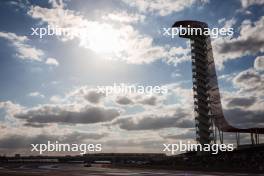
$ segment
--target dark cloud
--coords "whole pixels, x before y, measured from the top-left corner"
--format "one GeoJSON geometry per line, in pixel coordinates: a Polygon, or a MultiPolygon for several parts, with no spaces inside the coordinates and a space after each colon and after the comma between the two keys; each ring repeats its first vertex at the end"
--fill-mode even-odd
{"type": "Polygon", "coordinates": [[[85,96],[84,94],[84,98],[88,101],[92,103],[99,103],[100,101],[104,96],[105,95],[101,93],[96,91],[92,91],[88,92],[85,96]]]}
{"type": "Polygon", "coordinates": [[[159,97],[155,96],[139,96],[131,98],[122,96],[123,97],[118,97],[116,100],[117,103],[122,105],[137,104],[153,106],[157,105],[159,101],[159,97]]]}
{"type": "Polygon", "coordinates": [[[224,111],[225,116],[228,121],[229,122],[236,127],[244,128],[257,127],[264,127],[264,111],[262,110],[246,110],[242,108],[235,108],[231,109],[228,109],[224,111]]]}
{"type": "MultiPolygon", "coordinates": [[[[65,136],[61,137],[61,141],[67,143],[73,143],[80,142],[78,143],[82,142],[86,140],[98,140],[108,136],[108,133],[91,133],[77,132],[74,132],[70,133],[65,136]]],[[[60,138],[60,137],[61,136],[57,137],[60,138]]]]}
{"type": "Polygon", "coordinates": [[[160,129],[173,127],[184,128],[189,128],[194,127],[194,121],[186,118],[190,115],[180,110],[179,111],[175,113],[172,115],[158,115],[154,114],[148,115],[144,115],[140,118],[134,117],[124,118],[118,119],[112,124],[114,124],[118,125],[121,129],[130,130],[155,130],[160,129]]]}
{"type": "Polygon", "coordinates": [[[110,121],[119,116],[121,114],[115,109],[107,109],[100,107],[90,107],[88,106],[78,111],[70,111],[61,107],[58,107],[44,106],[42,107],[37,109],[29,110],[28,111],[23,113],[15,114],[15,117],[21,119],[25,119],[32,127],[32,124],[51,123],[60,123],[73,124],[84,123],[82,124],[96,123],[110,121]]]}
{"type": "Polygon", "coordinates": [[[255,95],[259,96],[263,96],[264,84],[264,78],[262,74],[252,69],[248,69],[248,70],[243,71],[239,73],[235,78],[234,76],[233,82],[235,86],[240,88],[242,90],[248,92],[250,92],[255,95]]]}
{"type": "Polygon", "coordinates": [[[264,47],[264,42],[263,40],[259,40],[259,38],[251,37],[250,37],[246,39],[248,40],[235,40],[227,43],[223,43],[220,47],[220,51],[221,53],[238,52],[250,54],[255,54],[260,51],[260,49],[263,45],[264,47]]]}
{"type": "Polygon", "coordinates": [[[232,107],[238,106],[243,107],[248,107],[254,104],[256,101],[257,100],[256,97],[241,97],[237,98],[232,98],[228,100],[227,106],[232,107]]]}
{"type": "Polygon", "coordinates": [[[157,104],[157,97],[153,96],[149,97],[143,99],[139,101],[140,104],[153,106],[157,104]]]}
{"type": "Polygon", "coordinates": [[[107,136],[106,132],[101,134],[99,133],[86,133],[74,132],[69,134],[61,135],[46,135],[44,134],[32,136],[28,136],[20,134],[6,136],[0,139],[0,148],[2,149],[6,148],[7,149],[29,148],[31,147],[30,144],[38,144],[47,143],[47,141],[49,141],[53,142],[58,141],[62,143],[70,143],[68,144],[75,143],[80,143],[86,140],[97,140],[107,136]]]}
{"type": "Polygon", "coordinates": [[[126,105],[133,104],[133,101],[130,99],[126,97],[118,97],[116,100],[117,103],[122,105],[126,105]]]}
{"type": "Polygon", "coordinates": [[[58,140],[59,139],[54,136],[42,135],[37,135],[32,137],[23,135],[21,134],[16,134],[18,135],[13,135],[5,136],[5,137],[0,139],[0,148],[14,149],[17,148],[30,148],[30,144],[37,144],[43,143],[49,140],[52,141],[58,140]]]}
{"type": "Polygon", "coordinates": [[[244,71],[238,74],[235,78],[235,82],[237,83],[241,83],[246,81],[248,82],[252,82],[252,83],[261,81],[261,79],[260,75],[256,72],[252,70],[249,69],[249,70],[244,71]]]}
{"type": "Polygon", "coordinates": [[[47,124],[43,124],[42,122],[42,124],[38,123],[30,123],[28,122],[24,124],[24,126],[38,128],[42,128],[47,126],[47,124]]]}

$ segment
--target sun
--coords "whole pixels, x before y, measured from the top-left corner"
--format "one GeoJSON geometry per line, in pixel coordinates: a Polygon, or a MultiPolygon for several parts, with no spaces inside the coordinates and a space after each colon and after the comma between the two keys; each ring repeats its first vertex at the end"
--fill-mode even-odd
{"type": "Polygon", "coordinates": [[[123,44],[122,38],[120,34],[120,31],[109,24],[94,22],[95,23],[91,23],[86,32],[81,34],[80,39],[81,43],[79,44],[81,45],[92,50],[93,51],[99,54],[115,54],[121,51],[122,49],[122,42],[123,44]]]}

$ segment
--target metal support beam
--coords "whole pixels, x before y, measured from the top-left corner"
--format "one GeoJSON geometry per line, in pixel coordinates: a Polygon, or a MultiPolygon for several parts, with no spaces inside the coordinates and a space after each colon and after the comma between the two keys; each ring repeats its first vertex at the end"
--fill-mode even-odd
{"type": "Polygon", "coordinates": [[[221,144],[223,144],[223,131],[221,131],[218,127],[219,139],[221,144]]]}
{"type": "Polygon", "coordinates": [[[240,144],[240,133],[238,132],[236,132],[236,138],[237,148],[240,144]]]}

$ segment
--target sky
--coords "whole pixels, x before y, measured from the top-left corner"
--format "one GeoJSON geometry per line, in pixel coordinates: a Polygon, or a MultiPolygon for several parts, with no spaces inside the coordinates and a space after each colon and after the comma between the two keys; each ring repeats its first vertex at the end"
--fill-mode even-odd
{"type": "MultiPolygon", "coordinates": [[[[174,143],[180,140],[194,141],[195,133],[193,106],[190,49],[189,41],[178,37],[172,38],[163,35],[163,28],[170,28],[177,20],[197,20],[205,22],[212,28],[233,27],[234,35],[230,37],[220,37],[212,39],[212,45],[217,72],[224,113],[229,123],[238,127],[264,127],[264,34],[264,0],[236,0],[228,1],[206,0],[97,0],[61,0],[37,1],[21,0],[0,1],[0,79],[1,83],[0,90],[0,149],[1,155],[18,153],[30,154],[30,143],[45,143],[49,140],[67,143],[102,143],[104,152],[162,152],[162,143],[174,143]],[[110,86],[114,84],[124,83],[128,85],[165,86],[169,89],[167,94],[139,94],[135,93],[124,95],[116,93],[110,95],[106,95],[96,91],[96,86],[110,86]],[[49,25],[64,28],[88,29],[84,35],[62,36],[50,36],[46,35],[42,38],[32,34],[32,28],[44,28],[49,25]]],[[[226,134],[226,140],[233,143],[235,139],[232,134],[226,134]]],[[[242,135],[242,141],[249,142],[249,136],[242,135]]]]}

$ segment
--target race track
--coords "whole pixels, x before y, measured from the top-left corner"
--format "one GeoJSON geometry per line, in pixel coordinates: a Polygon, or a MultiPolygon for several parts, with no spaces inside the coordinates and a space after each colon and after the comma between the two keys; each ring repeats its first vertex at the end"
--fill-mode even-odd
{"type": "Polygon", "coordinates": [[[0,168],[0,176],[8,175],[9,176],[218,176],[223,175],[228,176],[226,175],[239,176],[248,176],[253,174],[236,173],[230,173],[210,172],[188,171],[174,171],[162,170],[140,169],[115,169],[111,168],[89,167],[85,167],[80,164],[41,164],[43,165],[35,164],[10,164],[6,165],[2,165],[0,168]]]}

